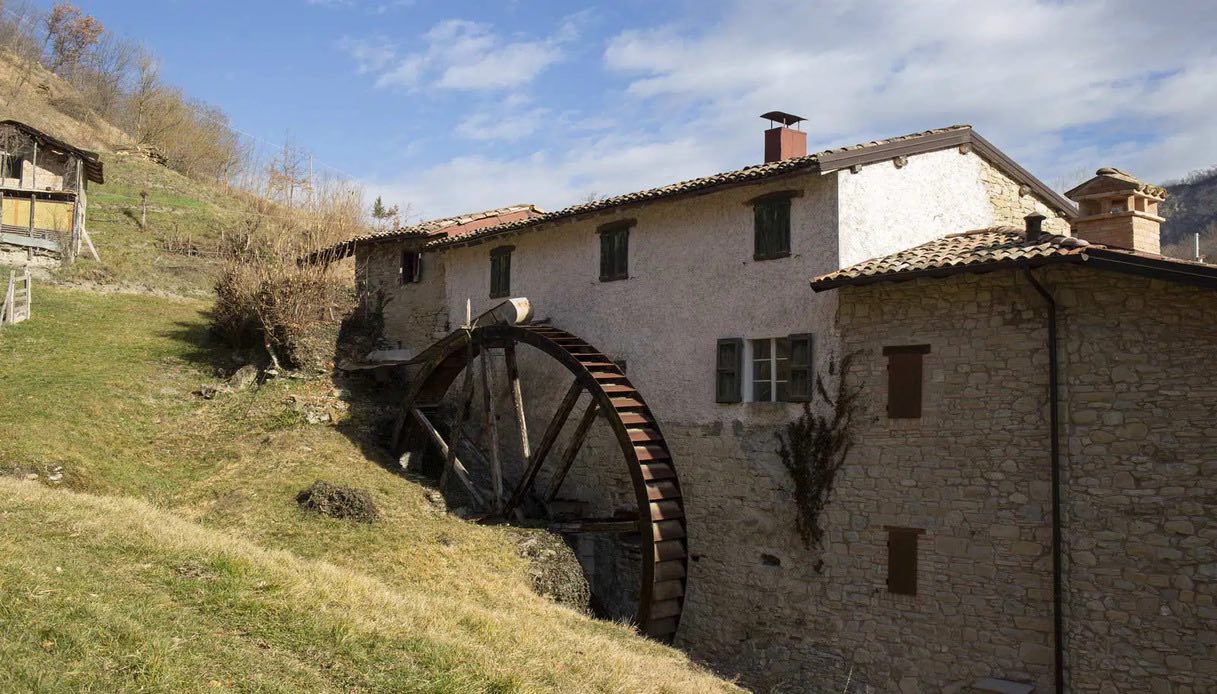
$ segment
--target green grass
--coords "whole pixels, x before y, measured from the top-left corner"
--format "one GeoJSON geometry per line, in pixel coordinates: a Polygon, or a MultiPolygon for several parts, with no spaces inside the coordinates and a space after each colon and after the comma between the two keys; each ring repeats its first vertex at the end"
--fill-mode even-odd
{"type": "Polygon", "coordinates": [[[103,154],[106,183],[89,187],[87,215],[88,228],[101,257],[100,262],[88,258],[87,250],[80,262],[56,273],[63,280],[85,280],[126,287],[202,296],[211,293],[217,262],[212,256],[188,256],[166,250],[165,241],[188,242],[205,251],[216,249],[223,234],[236,228],[247,205],[242,195],[219,184],[193,180],[138,156],[103,154]],[[148,193],[147,227],[140,228],[141,190],[148,193]]]}
{"type": "Polygon", "coordinates": [[[623,626],[594,621],[535,596],[508,530],[471,525],[438,510],[426,498],[425,489],[378,465],[376,452],[362,444],[365,423],[345,412],[330,382],[287,379],[205,401],[191,394],[200,384],[214,383],[218,352],[207,340],[204,301],[45,288],[35,292],[34,319],[0,331],[0,469],[14,473],[0,487],[0,691],[583,691],[713,691],[731,688],[699,670],[677,652],[639,638],[623,626]],[[302,513],[293,496],[318,478],[369,489],[382,519],[367,526],[302,513]],[[308,425],[289,398],[331,410],[336,425],[308,425]],[[64,481],[55,489],[45,480],[62,466],[64,481]]]}

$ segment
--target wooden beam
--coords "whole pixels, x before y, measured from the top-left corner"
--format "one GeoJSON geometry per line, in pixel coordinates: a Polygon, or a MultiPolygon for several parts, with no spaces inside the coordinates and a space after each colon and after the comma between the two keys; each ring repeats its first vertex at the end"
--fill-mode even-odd
{"type": "Polygon", "coordinates": [[[455,447],[450,448],[424,414],[418,408],[411,408],[411,414],[418,423],[430,436],[435,444],[446,457],[450,455],[454,471],[476,502],[484,504],[484,498],[477,490],[473,484],[464,465],[452,451],[455,447]]]}
{"type": "Polygon", "coordinates": [[[620,519],[598,519],[588,518],[557,522],[550,525],[550,530],[560,533],[628,533],[640,531],[639,521],[635,519],[626,520],[620,519]]]}
{"type": "Polygon", "coordinates": [[[598,404],[594,398],[588,405],[581,418],[574,433],[563,454],[558,474],[552,483],[546,499],[547,503],[555,499],[567,474],[573,463],[576,456],[594,421],[598,408],[598,404]]]}
{"type": "MultiPolygon", "coordinates": [[[[472,360],[472,343],[469,343],[467,365],[465,372],[462,401],[457,419],[451,431],[450,435],[454,442],[459,442],[463,434],[464,425],[467,420],[471,408],[473,397],[472,360]]],[[[446,487],[447,479],[456,458],[456,447],[455,443],[450,448],[441,474],[439,487],[442,492],[446,487]]]]}
{"type": "Polygon", "coordinates": [[[503,484],[498,432],[494,406],[493,383],[490,360],[491,351],[487,348],[482,351],[481,366],[485,425],[490,435],[490,461],[493,501],[491,510],[497,511],[501,508],[503,501],[503,484]]]}
{"type": "Polygon", "coordinates": [[[519,433],[522,460],[528,461],[531,456],[525,413],[522,397],[522,391],[519,374],[514,343],[508,343],[504,350],[507,374],[510,382],[511,392],[519,433]]]}
{"type": "Polygon", "coordinates": [[[524,475],[520,480],[505,508],[504,514],[509,513],[522,503],[524,496],[532,486],[541,467],[566,422],[583,389],[578,381],[573,381],[550,422],[537,449],[529,459],[524,475]]]}

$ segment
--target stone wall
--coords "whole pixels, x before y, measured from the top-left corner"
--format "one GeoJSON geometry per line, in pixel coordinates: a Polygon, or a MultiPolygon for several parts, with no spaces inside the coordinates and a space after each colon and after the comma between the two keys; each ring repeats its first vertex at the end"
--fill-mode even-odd
{"type": "Polygon", "coordinates": [[[404,348],[421,351],[449,332],[447,303],[445,295],[444,256],[433,254],[424,255],[419,282],[401,285],[399,272],[402,252],[414,247],[418,241],[411,242],[383,243],[356,247],[356,281],[360,296],[373,297],[379,290],[386,300],[384,338],[388,348],[404,348]]]}
{"type": "MultiPolygon", "coordinates": [[[[856,379],[871,400],[858,445],[841,474],[828,513],[823,574],[805,578],[822,586],[814,609],[831,627],[817,636],[854,668],[854,679],[885,691],[934,691],[962,686],[982,675],[1036,683],[1038,692],[1051,689],[1051,530],[1046,383],[1045,311],[1019,272],[842,289],[839,323],[848,350],[862,350],[856,379]],[[886,366],[882,346],[927,343],[923,418],[891,421],[885,414],[886,366]],[[918,596],[894,596],[885,591],[884,525],[922,528],[918,596]]],[[[1064,509],[1068,690],[1100,692],[1201,692],[1217,688],[1216,629],[1217,557],[1217,460],[1212,448],[1217,407],[1217,388],[1204,365],[1217,358],[1217,305],[1209,291],[1072,267],[1040,272],[1060,302],[1063,389],[1064,509]]],[[[804,674],[827,688],[840,674],[809,671],[804,674]]],[[[787,633],[798,633],[796,614],[789,614],[787,633]]]]}
{"type": "Polygon", "coordinates": [[[983,158],[976,157],[980,163],[980,179],[988,193],[992,205],[993,225],[1008,225],[1021,228],[1025,225],[1024,217],[1033,213],[1039,213],[1047,217],[1043,224],[1043,229],[1047,232],[1066,236],[1070,235],[1070,227],[1067,219],[1061,217],[1038,196],[1027,187],[1013,180],[983,158]]]}

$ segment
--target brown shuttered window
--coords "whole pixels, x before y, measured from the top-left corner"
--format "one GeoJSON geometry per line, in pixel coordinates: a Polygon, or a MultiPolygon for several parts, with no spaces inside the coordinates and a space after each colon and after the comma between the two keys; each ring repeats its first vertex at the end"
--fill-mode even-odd
{"type": "Polygon", "coordinates": [[[503,246],[491,250],[491,261],[490,298],[502,298],[510,295],[511,257],[514,246],[503,246]]]}
{"type": "Polygon", "coordinates": [[[402,251],[401,256],[401,261],[399,273],[400,281],[402,285],[419,282],[421,273],[421,254],[417,252],[406,251],[402,251]]]}
{"type": "Polygon", "coordinates": [[[888,359],[888,399],[887,410],[889,418],[918,418],[922,417],[923,357],[930,352],[930,345],[912,345],[910,346],[891,346],[883,348],[883,353],[888,359]]]}
{"type": "Polygon", "coordinates": [[[790,256],[790,215],[791,201],[789,197],[779,197],[754,202],[754,260],[765,260],[790,256]]]}
{"type": "Polygon", "coordinates": [[[794,402],[811,402],[813,386],[812,384],[813,372],[812,366],[813,348],[812,334],[794,334],[789,337],[789,377],[787,387],[787,401],[794,402]]]}
{"type": "Polygon", "coordinates": [[[624,280],[628,278],[628,260],[629,228],[632,222],[620,222],[609,225],[600,228],[600,281],[624,280]]]}
{"type": "Polygon", "coordinates": [[[727,338],[718,340],[716,356],[716,403],[737,403],[742,401],[742,380],[743,338],[727,338]]]}
{"type": "Polygon", "coordinates": [[[887,585],[889,593],[917,595],[917,569],[918,557],[917,552],[918,536],[924,533],[923,529],[896,527],[886,527],[888,534],[888,564],[887,585]]]}

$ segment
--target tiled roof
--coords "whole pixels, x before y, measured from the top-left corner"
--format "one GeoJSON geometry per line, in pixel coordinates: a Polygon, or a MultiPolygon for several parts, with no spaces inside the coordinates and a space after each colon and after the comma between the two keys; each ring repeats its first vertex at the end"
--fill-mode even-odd
{"type": "Polygon", "coordinates": [[[876,281],[893,281],[925,275],[948,274],[955,271],[1033,263],[1050,259],[1080,255],[1091,249],[1105,248],[1074,237],[1045,234],[1033,241],[1027,239],[1024,230],[1012,227],[994,227],[949,235],[893,254],[876,258],[814,278],[811,286],[817,290],[828,289],[845,284],[861,284],[876,281]]]}
{"type": "Polygon", "coordinates": [[[500,208],[468,213],[456,216],[427,220],[411,225],[392,230],[378,232],[353,239],[355,241],[375,239],[420,236],[427,236],[446,231],[451,236],[461,236],[460,228],[487,218],[503,216],[520,212],[529,212],[541,215],[544,211],[532,204],[517,204],[500,208]]]}
{"type": "Polygon", "coordinates": [[[1083,262],[1097,269],[1147,276],[1195,286],[1217,289],[1217,266],[1201,262],[1184,260],[1093,243],[1075,237],[1044,234],[1034,240],[1028,240],[1023,229],[1011,227],[994,227],[949,235],[903,251],[865,261],[812,279],[811,286],[817,292],[844,286],[903,281],[923,277],[941,277],[964,272],[984,272],[1001,269],[1038,266],[1053,263],[1083,262]]]}
{"type": "Polygon", "coordinates": [[[700,191],[724,185],[753,182],[802,170],[821,170],[823,162],[835,157],[901,143],[927,139],[933,135],[971,132],[971,125],[961,124],[901,136],[822,151],[801,157],[797,157],[688,180],[572,206],[525,220],[521,220],[485,227],[456,238],[435,239],[425,246],[431,249],[460,245],[483,238],[626,205],[631,205],[700,191]]]}

